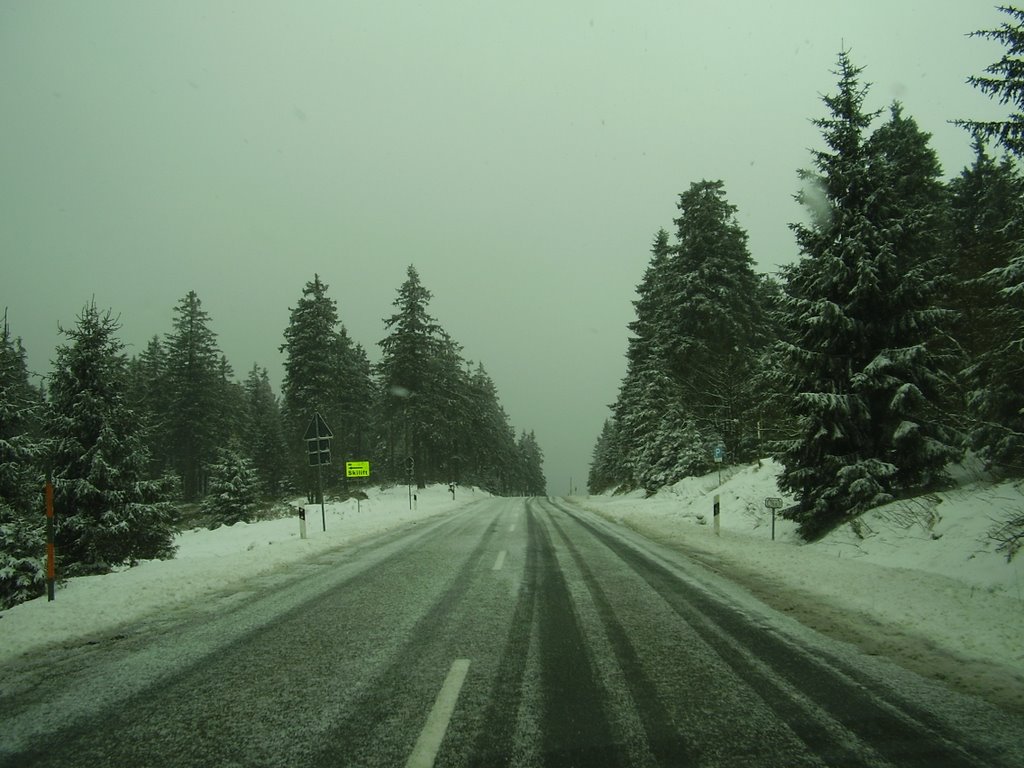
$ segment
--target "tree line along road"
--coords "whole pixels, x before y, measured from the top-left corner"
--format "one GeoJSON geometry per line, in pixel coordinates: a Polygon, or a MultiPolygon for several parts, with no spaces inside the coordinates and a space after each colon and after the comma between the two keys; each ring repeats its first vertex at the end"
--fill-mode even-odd
{"type": "Polygon", "coordinates": [[[208,603],[179,610],[78,647],[57,648],[0,668],[0,766],[825,766],[1024,766],[1024,724],[993,708],[818,635],[773,611],[708,568],[559,499],[484,499],[468,508],[328,553],[218,595],[208,603]]]}

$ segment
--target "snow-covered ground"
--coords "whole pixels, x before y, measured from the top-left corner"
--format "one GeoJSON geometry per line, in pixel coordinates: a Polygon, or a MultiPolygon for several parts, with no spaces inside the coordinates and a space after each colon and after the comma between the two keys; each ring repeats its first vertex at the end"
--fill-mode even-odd
{"type": "Polygon", "coordinates": [[[321,552],[419,520],[459,509],[490,494],[475,489],[459,488],[454,502],[445,485],[418,490],[414,510],[410,510],[406,486],[384,489],[367,487],[368,499],[357,503],[355,499],[325,505],[326,532],[319,504],[305,505],[307,538],[301,540],[298,516],[219,528],[186,531],[177,536],[178,551],[175,559],[149,561],[107,575],[70,578],[56,591],[55,600],[48,603],[45,596],[0,612],[0,663],[41,646],[71,641],[116,628],[158,611],[191,604],[207,596],[321,552]]]}
{"type": "Polygon", "coordinates": [[[794,523],[776,518],[776,539],[771,541],[771,512],[764,505],[765,497],[781,497],[775,483],[779,465],[767,460],[761,466],[735,467],[723,471],[720,488],[717,473],[699,478],[689,478],[645,500],[642,493],[576,498],[577,505],[622,523],[656,541],[687,552],[743,584],[763,600],[818,630],[860,645],[866,652],[891,656],[922,673],[941,678],[970,693],[991,694],[993,699],[1024,712],[1024,552],[1009,562],[987,533],[1011,511],[1024,509],[1024,483],[986,481],[978,472],[959,467],[958,489],[888,504],[864,514],[856,526],[846,525],[813,545],[800,543],[794,523]],[[713,531],[714,494],[720,495],[720,534],[713,531]]]}
{"type": "MultiPolygon", "coordinates": [[[[1022,484],[989,482],[964,470],[959,489],[891,504],[864,514],[857,529],[847,525],[816,544],[801,544],[790,521],[776,520],[776,539],[771,541],[771,516],[763,498],[780,496],[774,482],[779,467],[768,460],[762,466],[728,468],[719,487],[717,474],[685,480],[645,500],[640,493],[573,498],[575,504],[624,524],[654,540],[682,550],[742,584],[767,603],[818,630],[855,643],[868,652],[891,657],[920,672],[945,679],[962,690],[985,694],[1024,713],[1024,553],[1009,562],[988,537],[988,530],[1011,510],[1024,508],[1022,484]],[[712,530],[713,495],[721,498],[720,536],[712,530]]],[[[358,513],[355,500],[327,505],[327,530],[322,532],[320,506],[307,505],[307,540],[300,539],[298,517],[181,533],[177,558],[167,561],[151,561],[112,574],[69,579],[50,604],[43,597],[0,613],[0,663],[48,644],[81,640],[159,611],[185,605],[313,555],[416,520],[453,511],[487,495],[461,488],[454,503],[443,485],[419,491],[416,511],[409,510],[406,488],[370,489],[358,513]]]]}

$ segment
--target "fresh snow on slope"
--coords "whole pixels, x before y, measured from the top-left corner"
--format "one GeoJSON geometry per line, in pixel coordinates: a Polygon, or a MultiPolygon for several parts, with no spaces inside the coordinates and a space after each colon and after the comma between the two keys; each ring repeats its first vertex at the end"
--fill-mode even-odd
{"type": "Polygon", "coordinates": [[[892,656],[920,672],[945,679],[966,690],[982,694],[993,691],[996,700],[1024,711],[1024,553],[1009,562],[987,533],[1013,510],[1024,510],[1024,488],[1020,482],[992,483],[960,467],[957,489],[895,502],[866,512],[856,524],[844,525],[817,543],[805,544],[797,536],[795,523],[776,517],[776,540],[771,540],[771,512],[764,505],[765,497],[781,497],[775,483],[780,467],[770,460],[759,466],[730,467],[723,470],[721,487],[717,473],[684,480],[646,499],[643,492],[575,498],[577,505],[621,523],[654,540],[690,554],[741,583],[766,602],[821,631],[858,644],[868,652],[892,656]],[[713,533],[714,494],[720,497],[720,535],[713,533]]]}
{"type": "Polygon", "coordinates": [[[105,575],[70,578],[56,591],[55,600],[49,604],[44,596],[0,612],[0,663],[48,644],[69,642],[110,630],[158,611],[191,604],[209,595],[347,543],[435,515],[448,513],[490,495],[483,491],[459,487],[454,502],[445,485],[419,489],[414,510],[410,510],[406,486],[387,489],[366,488],[369,498],[358,503],[355,499],[325,504],[326,528],[324,532],[320,504],[305,504],[307,539],[301,539],[298,515],[254,523],[184,531],[175,540],[179,548],[175,559],[150,561],[105,575]]]}

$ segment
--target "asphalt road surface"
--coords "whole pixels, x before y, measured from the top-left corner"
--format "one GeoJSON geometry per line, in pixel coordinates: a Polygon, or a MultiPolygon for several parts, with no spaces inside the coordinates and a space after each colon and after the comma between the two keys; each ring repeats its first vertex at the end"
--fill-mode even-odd
{"type": "Polygon", "coordinates": [[[827,639],[774,612],[709,568],[557,499],[487,499],[452,515],[436,518],[294,565],[210,600],[75,647],[59,648],[0,667],[0,766],[221,766],[785,766],[1024,766],[1024,724],[977,700],[961,696],[888,663],[827,639]]]}

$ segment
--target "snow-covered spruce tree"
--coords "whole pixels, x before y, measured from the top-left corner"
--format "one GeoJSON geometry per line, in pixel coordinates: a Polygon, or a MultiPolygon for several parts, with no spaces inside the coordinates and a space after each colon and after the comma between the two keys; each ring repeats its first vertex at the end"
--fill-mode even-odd
{"type": "Polygon", "coordinates": [[[113,566],[153,558],[165,558],[173,556],[174,510],[167,500],[172,491],[167,482],[147,479],[148,450],[137,415],[126,405],[127,362],[117,335],[119,324],[108,312],[101,313],[92,302],[84,307],[74,328],[61,330],[69,342],[58,347],[49,389],[47,428],[53,447],[50,459],[55,486],[56,546],[65,575],[107,572],[113,566]]]}
{"type": "Polygon", "coordinates": [[[678,199],[679,217],[675,219],[678,240],[669,259],[664,321],[668,327],[666,342],[671,376],[678,386],[682,409],[693,421],[694,431],[705,441],[704,456],[711,456],[713,443],[723,443],[729,460],[750,460],[756,452],[756,404],[751,387],[753,368],[758,351],[765,346],[763,312],[759,304],[759,283],[747,245],[747,236],[736,220],[737,208],[727,201],[723,182],[703,180],[692,184],[678,199]]]}
{"type": "Polygon", "coordinates": [[[287,451],[279,402],[272,390],[267,370],[254,364],[244,384],[246,404],[242,442],[259,479],[262,493],[268,497],[276,497],[281,493],[285,474],[287,451]]]}
{"type": "Polygon", "coordinates": [[[518,451],[520,456],[523,469],[522,487],[526,496],[546,496],[546,481],[543,471],[543,453],[532,430],[528,432],[523,430],[517,444],[518,451]]]}
{"type": "Polygon", "coordinates": [[[998,161],[989,155],[980,139],[975,140],[976,160],[951,182],[954,243],[950,300],[961,316],[954,333],[967,356],[963,382],[967,391],[969,444],[991,467],[1012,475],[1024,474],[1024,392],[1019,384],[1024,377],[1024,363],[1018,341],[1021,337],[1021,300],[1015,300],[1000,278],[1012,257],[1024,244],[1024,178],[1010,155],[998,161]]]}
{"type": "MultiPolygon", "coordinates": [[[[632,334],[627,343],[627,369],[613,408],[618,462],[604,466],[611,487],[646,487],[654,475],[650,463],[656,459],[646,449],[654,434],[666,426],[662,421],[668,404],[675,397],[674,382],[670,374],[667,350],[674,335],[666,312],[671,250],[668,233],[662,228],[656,235],[651,247],[651,258],[642,280],[637,287],[637,299],[633,301],[637,317],[627,325],[632,334]]],[[[673,439],[662,434],[662,442],[673,439]]]]}
{"type": "Polygon", "coordinates": [[[216,459],[209,467],[209,491],[201,503],[201,509],[211,527],[252,521],[259,508],[259,477],[251,461],[240,453],[236,446],[218,450],[216,459]]]}
{"type": "Polygon", "coordinates": [[[221,357],[216,341],[216,336],[209,326],[210,319],[195,291],[190,291],[174,309],[173,330],[165,337],[166,393],[168,409],[164,421],[166,442],[170,465],[181,478],[184,500],[196,501],[206,492],[206,467],[213,459],[217,448],[227,437],[221,433],[222,378],[220,368],[221,357]]]}
{"type": "Polygon", "coordinates": [[[383,321],[389,335],[379,342],[383,355],[376,368],[382,397],[380,427],[385,437],[387,470],[392,477],[404,478],[406,457],[412,457],[418,485],[423,486],[427,481],[427,471],[436,464],[436,454],[444,447],[437,445],[436,425],[445,419],[444,383],[438,363],[451,356],[451,340],[427,310],[432,294],[421,284],[417,270],[411,264],[407,270],[407,279],[399,288],[397,297],[393,303],[398,311],[383,321]]]}
{"type": "Polygon", "coordinates": [[[1006,343],[1005,332],[1008,328],[1007,308],[996,283],[987,277],[991,272],[1005,267],[1010,257],[1024,239],[1024,178],[1012,156],[993,157],[981,138],[974,139],[975,160],[949,183],[952,240],[948,302],[959,315],[953,332],[965,355],[968,366],[1006,343]]]}
{"type": "MultiPolygon", "coordinates": [[[[982,279],[997,290],[998,324],[996,349],[976,362],[972,377],[982,383],[971,391],[969,398],[972,414],[982,422],[972,435],[972,444],[984,450],[989,462],[1014,475],[1024,474],[1024,413],[1019,383],[1024,375],[1024,242],[1018,241],[1008,253],[1006,263],[992,268],[982,279]]],[[[1002,43],[1006,50],[1000,60],[986,68],[984,75],[968,78],[969,82],[1000,103],[1010,107],[1010,114],[1002,121],[956,121],[977,135],[995,139],[1019,160],[1024,156],[1024,15],[1024,11],[1011,5],[999,8],[1009,18],[995,30],[982,30],[972,34],[1002,43]]]]}
{"type": "Polygon", "coordinates": [[[138,416],[146,428],[150,447],[150,464],[148,473],[151,478],[159,477],[170,469],[170,456],[167,438],[168,431],[167,417],[170,410],[166,371],[166,353],[158,336],[153,336],[140,354],[131,358],[128,364],[128,380],[127,401],[129,406],[138,416]]]}
{"type": "Polygon", "coordinates": [[[620,461],[615,450],[616,436],[616,429],[614,420],[610,418],[605,420],[592,452],[592,457],[589,469],[587,483],[588,492],[592,494],[599,494],[616,487],[616,474],[618,465],[620,461]]]}
{"type": "Polygon", "coordinates": [[[964,409],[957,377],[964,364],[962,353],[952,336],[957,317],[944,300],[949,290],[951,223],[948,191],[936,153],[930,145],[931,135],[920,130],[914,118],[905,116],[899,102],[892,104],[889,118],[866,141],[875,175],[881,182],[883,192],[876,197],[876,220],[891,245],[878,261],[881,290],[885,291],[892,314],[886,321],[876,320],[889,347],[881,353],[889,360],[883,367],[871,366],[877,379],[869,384],[883,404],[874,419],[876,440],[896,457],[895,489],[903,490],[947,482],[944,465],[960,456],[965,436],[958,426],[964,409]]]}
{"type": "Polygon", "coordinates": [[[468,415],[470,399],[469,382],[464,370],[465,362],[461,355],[461,346],[445,333],[438,354],[429,361],[425,383],[424,400],[432,406],[420,412],[424,418],[422,437],[425,450],[422,455],[424,465],[421,469],[423,481],[447,482],[452,480],[454,468],[463,445],[471,439],[467,432],[468,415]]]}
{"type": "Polygon", "coordinates": [[[42,594],[45,586],[45,542],[42,492],[44,480],[42,468],[47,447],[38,430],[43,405],[38,393],[30,384],[25,359],[25,352],[20,340],[11,337],[5,311],[0,336],[0,610],[42,594]]]}
{"type": "Polygon", "coordinates": [[[946,463],[958,454],[943,414],[936,406],[943,392],[932,345],[945,315],[931,306],[934,288],[929,279],[928,266],[907,230],[927,239],[921,212],[912,209],[902,218],[898,179],[903,171],[901,153],[869,144],[866,133],[877,113],[864,112],[866,89],[845,51],[838,58],[838,93],[822,97],[830,114],[816,121],[828,149],[814,153],[815,172],[803,172],[805,190],[813,187],[818,198],[810,225],[793,225],[802,254],[801,260],[785,271],[784,319],[788,341],[781,343],[787,387],[798,422],[798,436],[784,446],[779,487],[797,496],[796,516],[803,536],[815,537],[853,514],[891,499],[902,488],[939,481],[946,463]]]}
{"type": "Polygon", "coordinates": [[[997,29],[975,31],[970,36],[984,38],[1002,44],[1006,50],[1000,60],[987,67],[983,75],[969,77],[967,81],[985,94],[1003,104],[1012,106],[1012,113],[1004,120],[983,121],[962,119],[953,122],[968,129],[972,134],[988,139],[994,139],[1016,156],[1024,158],[1024,11],[1011,5],[997,8],[1008,17],[997,29]]]}
{"type": "Polygon", "coordinates": [[[467,397],[463,439],[459,451],[461,475],[455,478],[461,482],[476,485],[492,493],[503,493],[505,489],[500,479],[502,470],[513,463],[516,450],[515,438],[507,416],[499,401],[496,386],[480,362],[474,371],[468,374],[466,384],[467,397]]]}
{"type": "Polygon", "coordinates": [[[344,369],[344,379],[345,385],[341,394],[342,407],[345,414],[342,437],[346,460],[369,460],[373,458],[374,428],[373,418],[375,401],[377,396],[373,379],[372,367],[365,349],[361,344],[353,344],[347,340],[347,333],[342,326],[338,336],[346,340],[339,345],[342,353],[340,366],[344,369]]]}
{"type": "MultiPolygon", "coordinates": [[[[316,412],[321,414],[334,434],[332,445],[332,462],[340,463],[353,457],[355,435],[364,434],[367,428],[365,393],[370,390],[366,367],[358,349],[353,344],[339,318],[335,300],[327,296],[328,286],[315,274],[314,280],[306,283],[299,300],[290,313],[289,325],[284,332],[285,340],[280,349],[285,355],[285,372],[282,387],[282,411],[293,479],[297,486],[311,492],[316,486],[316,469],[308,466],[306,447],[303,441],[305,430],[316,412]]],[[[332,478],[344,473],[328,473],[332,478]]]]}

